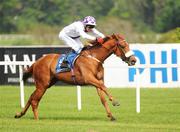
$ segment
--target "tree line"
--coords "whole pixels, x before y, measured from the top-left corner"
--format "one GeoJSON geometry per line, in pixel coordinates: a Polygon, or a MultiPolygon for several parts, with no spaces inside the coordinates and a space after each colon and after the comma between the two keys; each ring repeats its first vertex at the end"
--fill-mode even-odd
{"type": "Polygon", "coordinates": [[[55,26],[65,25],[75,20],[82,19],[84,16],[91,15],[98,19],[102,19],[106,17],[112,16],[116,17],[130,21],[136,25],[137,24],[141,25],[145,25],[155,32],[165,32],[180,26],[180,0],[87,0],[75,0],[77,1],[71,0],[0,0],[0,33],[11,33],[20,32],[23,30],[28,30],[32,26],[36,24],[40,24],[44,25],[55,26]]]}

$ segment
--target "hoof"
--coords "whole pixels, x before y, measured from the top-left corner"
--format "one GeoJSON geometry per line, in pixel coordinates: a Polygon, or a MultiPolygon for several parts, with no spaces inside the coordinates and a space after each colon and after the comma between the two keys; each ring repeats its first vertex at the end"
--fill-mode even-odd
{"type": "Polygon", "coordinates": [[[112,103],[113,106],[120,106],[120,104],[117,100],[113,100],[112,103]]]}
{"type": "Polygon", "coordinates": [[[112,117],[111,116],[111,121],[116,121],[116,118],[112,117]]]}
{"type": "Polygon", "coordinates": [[[116,118],[115,118],[111,115],[106,116],[109,117],[111,121],[116,121],[116,118]]]}
{"type": "Polygon", "coordinates": [[[20,118],[21,117],[21,113],[15,113],[17,114],[13,117],[16,118],[20,118]]]}

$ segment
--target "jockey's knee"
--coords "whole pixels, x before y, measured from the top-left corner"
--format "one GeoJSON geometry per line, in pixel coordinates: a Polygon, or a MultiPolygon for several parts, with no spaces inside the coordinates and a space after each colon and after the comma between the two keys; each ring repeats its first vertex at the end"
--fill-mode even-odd
{"type": "Polygon", "coordinates": [[[76,53],[76,52],[72,47],[70,52],[72,53],[76,53]]]}
{"type": "Polygon", "coordinates": [[[62,39],[64,38],[64,33],[62,32],[59,33],[59,38],[62,39]]]}
{"type": "Polygon", "coordinates": [[[80,48],[74,51],[76,52],[74,53],[79,54],[81,52],[82,48],[80,48]]]}

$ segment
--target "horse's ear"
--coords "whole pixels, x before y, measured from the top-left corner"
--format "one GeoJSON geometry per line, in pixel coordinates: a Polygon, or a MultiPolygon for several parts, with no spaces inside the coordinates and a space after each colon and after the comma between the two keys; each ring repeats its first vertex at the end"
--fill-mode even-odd
{"type": "Polygon", "coordinates": [[[118,40],[118,37],[113,33],[112,37],[117,40],[118,40]]]}

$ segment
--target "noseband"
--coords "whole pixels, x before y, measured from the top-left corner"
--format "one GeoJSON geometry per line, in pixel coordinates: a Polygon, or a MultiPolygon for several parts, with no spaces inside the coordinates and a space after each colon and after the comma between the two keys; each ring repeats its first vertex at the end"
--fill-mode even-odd
{"type": "Polygon", "coordinates": [[[119,47],[120,48],[124,54],[125,58],[122,58],[122,60],[126,62],[127,63],[128,63],[131,56],[133,56],[133,52],[131,50],[125,53],[125,52],[124,48],[127,47],[120,44],[127,41],[125,40],[116,40],[115,43],[115,47],[116,45],[114,52],[113,51],[114,55],[117,51],[119,47]]]}
{"type": "Polygon", "coordinates": [[[119,43],[122,42],[126,41],[125,40],[119,41],[120,40],[116,40],[115,43],[115,49],[113,53],[115,54],[117,51],[119,47],[123,52],[125,54],[126,54],[124,50],[125,46],[123,46],[119,43]]]}

